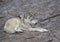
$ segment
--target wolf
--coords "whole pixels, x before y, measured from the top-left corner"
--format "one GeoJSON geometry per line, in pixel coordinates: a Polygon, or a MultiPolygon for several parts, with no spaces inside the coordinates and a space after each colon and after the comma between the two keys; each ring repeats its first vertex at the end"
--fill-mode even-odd
{"type": "Polygon", "coordinates": [[[16,17],[8,19],[5,23],[4,30],[5,31],[8,33],[13,33],[18,32],[29,31],[33,32],[32,31],[44,32],[49,30],[45,29],[44,29],[40,27],[34,27],[34,29],[31,25],[31,24],[35,24],[39,21],[35,19],[33,19],[31,20],[30,16],[27,16],[27,18],[22,18],[24,17],[20,15],[19,17],[16,17]]]}

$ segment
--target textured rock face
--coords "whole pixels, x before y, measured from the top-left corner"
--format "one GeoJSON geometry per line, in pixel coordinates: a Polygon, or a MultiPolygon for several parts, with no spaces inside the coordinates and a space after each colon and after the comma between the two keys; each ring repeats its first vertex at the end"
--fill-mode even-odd
{"type": "Polygon", "coordinates": [[[2,16],[3,18],[0,18],[0,42],[33,42],[34,41],[34,42],[60,42],[60,36],[59,35],[60,35],[59,31],[60,32],[60,0],[7,0],[3,2],[0,2],[0,17],[2,16]],[[36,33],[37,34],[33,33],[33,36],[32,33],[29,32],[19,33],[18,34],[8,34],[3,32],[4,23],[6,22],[7,19],[11,18],[11,17],[14,17],[20,15],[20,14],[25,14],[26,17],[28,14],[35,14],[35,16],[40,21],[35,25],[36,27],[39,26],[47,29],[51,31],[48,32],[47,33],[36,33]],[[55,16],[55,15],[57,15],[55,16]],[[51,17],[49,18],[49,17],[51,17]],[[35,35],[34,35],[35,34],[35,35]]]}

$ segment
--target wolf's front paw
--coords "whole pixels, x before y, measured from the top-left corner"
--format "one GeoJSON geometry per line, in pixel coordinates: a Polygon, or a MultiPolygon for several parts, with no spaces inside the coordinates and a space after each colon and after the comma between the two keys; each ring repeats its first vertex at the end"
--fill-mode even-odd
{"type": "Polygon", "coordinates": [[[43,28],[29,28],[29,31],[33,31],[44,32],[48,32],[48,30],[43,28]]]}

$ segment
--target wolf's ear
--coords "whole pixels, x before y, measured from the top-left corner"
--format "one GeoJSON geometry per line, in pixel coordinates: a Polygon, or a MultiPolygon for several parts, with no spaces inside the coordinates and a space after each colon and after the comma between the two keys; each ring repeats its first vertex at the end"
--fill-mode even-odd
{"type": "Polygon", "coordinates": [[[16,16],[21,19],[20,15],[16,16]]]}
{"type": "Polygon", "coordinates": [[[30,19],[30,16],[27,16],[27,19],[30,19]]]}
{"type": "Polygon", "coordinates": [[[18,16],[21,20],[24,16],[22,15],[18,15],[18,16]]]}

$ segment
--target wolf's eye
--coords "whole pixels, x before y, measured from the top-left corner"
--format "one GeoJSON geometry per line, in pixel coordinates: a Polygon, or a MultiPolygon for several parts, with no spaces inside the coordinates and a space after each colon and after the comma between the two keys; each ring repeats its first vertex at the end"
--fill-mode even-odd
{"type": "Polygon", "coordinates": [[[39,21],[37,20],[32,20],[31,23],[33,24],[35,24],[39,21]]]}

